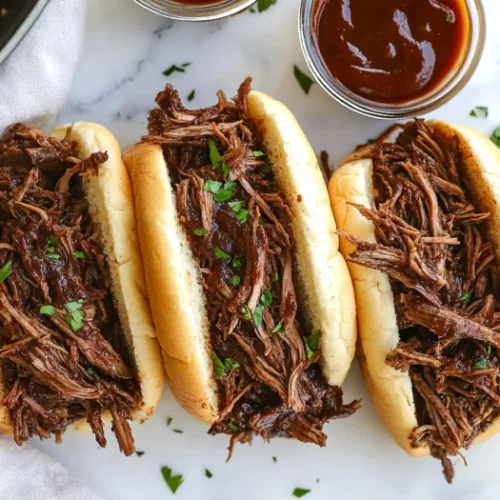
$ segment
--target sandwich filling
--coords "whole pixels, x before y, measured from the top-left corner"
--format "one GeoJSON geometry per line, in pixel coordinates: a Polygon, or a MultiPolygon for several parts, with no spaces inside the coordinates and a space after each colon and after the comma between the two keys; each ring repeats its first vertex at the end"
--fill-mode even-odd
{"type": "Polygon", "coordinates": [[[482,212],[475,206],[464,177],[464,160],[457,138],[448,140],[423,121],[419,120],[403,126],[394,143],[384,141],[385,133],[365,156],[373,159],[374,202],[371,208],[355,205],[362,215],[374,223],[377,244],[364,242],[343,233],[358,248],[347,257],[348,261],[387,273],[391,280],[400,335],[398,346],[387,356],[386,362],[398,370],[409,372],[413,384],[418,424],[410,436],[412,446],[429,445],[432,455],[442,461],[446,479],[451,482],[454,470],[449,455],[459,455],[500,413],[499,367],[500,363],[500,304],[497,287],[498,272],[492,245],[487,236],[487,224],[490,214],[482,212]]]}
{"type": "Polygon", "coordinates": [[[211,434],[231,434],[230,454],[235,442],[249,442],[255,434],[267,439],[277,436],[290,437],[324,446],[326,439],[322,429],[326,420],[351,415],[359,406],[358,400],[344,406],[340,387],[328,385],[319,367],[321,331],[306,329],[297,302],[295,287],[294,244],[291,222],[293,215],[280,193],[265,151],[260,147],[256,130],[248,115],[248,98],[252,83],[249,78],[241,85],[237,97],[229,101],[222,92],[218,92],[218,104],[207,109],[186,110],[171,85],[157,96],[158,108],[150,112],[149,134],[143,141],[162,145],[171,180],[175,189],[178,216],[187,236],[197,264],[205,301],[214,371],[218,386],[220,418],[210,429],[211,434]]]}
{"type": "Polygon", "coordinates": [[[76,144],[69,141],[46,137],[38,130],[18,124],[10,127],[0,142],[0,356],[4,393],[3,404],[8,410],[16,443],[20,445],[30,437],[49,438],[53,433],[58,441],[67,426],[82,418],[87,420],[100,446],[106,445],[101,414],[110,411],[113,421],[113,429],[121,449],[127,455],[134,453],[134,443],[128,422],[132,411],[141,400],[140,388],[132,369],[123,333],[110,291],[110,272],[102,249],[100,227],[91,217],[82,186],[83,177],[96,174],[99,168],[107,159],[107,153],[96,153],[83,160],[77,159],[76,144]]]}

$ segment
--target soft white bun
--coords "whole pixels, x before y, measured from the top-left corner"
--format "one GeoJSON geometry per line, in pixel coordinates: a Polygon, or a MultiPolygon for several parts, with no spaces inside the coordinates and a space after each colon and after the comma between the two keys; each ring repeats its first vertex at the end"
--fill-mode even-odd
{"type": "MultiPolygon", "coordinates": [[[[430,454],[429,446],[413,448],[410,443],[409,436],[418,424],[415,411],[412,383],[408,374],[396,370],[384,362],[386,357],[399,343],[399,334],[394,303],[394,298],[389,279],[385,273],[349,263],[349,267],[354,285],[358,314],[358,324],[360,340],[359,355],[364,378],[379,416],[395,440],[405,451],[414,456],[422,456],[430,454]]],[[[498,258],[500,254],[500,150],[484,135],[472,129],[443,122],[434,121],[429,123],[439,134],[451,141],[456,136],[464,158],[466,183],[471,193],[472,198],[480,210],[492,212],[488,236],[495,246],[498,258]]],[[[371,208],[373,200],[372,160],[356,158],[354,154],[335,173],[329,182],[329,193],[337,224],[340,229],[368,242],[376,242],[374,223],[363,217],[355,207],[349,206],[350,202],[371,208]]],[[[477,436],[474,443],[481,443],[500,431],[500,420],[496,419],[483,433],[477,436]]],[[[354,245],[341,237],[340,247],[344,257],[354,250],[354,245]]]]}
{"type": "MultiPolygon", "coordinates": [[[[174,195],[165,161],[160,146],[139,143],[125,155],[125,162],[132,180],[141,248],[145,265],[146,280],[159,340],[162,348],[168,382],[176,398],[185,409],[201,420],[211,424],[218,420],[217,384],[214,380],[209,341],[209,325],[206,317],[204,297],[196,264],[183,229],[178,221],[174,195]]],[[[329,383],[339,385],[344,381],[355,353],[356,329],[354,293],[346,264],[338,249],[338,239],[327,190],[313,150],[292,114],[284,105],[259,92],[251,92],[249,96],[249,113],[268,156],[282,193],[293,213],[292,228],[296,243],[297,283],[299,300],[308,328],[322,329],[321,360],[323,372],[329,383]]]]}
{"type": "MultiPolygon", "coordinates": [[[[100,167],[98,175],[88,177],[84,187],[92,218],[101,226],[102,242],[110,271],[112,293],[134,366],[142,390],[142,401],[133,413],[133,420],[143,423],[153,412],[159,401],[164,385],[164,377],[162,361],[147,297],[141,258],[137,237],[132,190],[125,166],[122,160],[120,147],[113,135],[105,128],[97,124],[89,123],[75,123],[72,128],[70,140],[77,142],[77,156],[83,160],[95,152],[108,152],[109,159],[100,167]]],[[[3,405],[0,409],[0,430],[9,432],[11,427],[7,410],[3,405]]],[[[49,135],[60,139],[65,137],[68,126],[55,128],[49,135]]],[[[72,425],[76,430],[90,431],[87,421],[81,420],[72,425]]],[[[104,415],[103,420],[108,424],[111,420],[110,413],[104,415]]]]}

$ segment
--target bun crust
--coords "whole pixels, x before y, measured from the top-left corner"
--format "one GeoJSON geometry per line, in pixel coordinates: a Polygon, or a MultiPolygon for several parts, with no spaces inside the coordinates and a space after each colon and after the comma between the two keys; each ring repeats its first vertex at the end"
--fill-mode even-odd
{"type": "MultiPolygon", "coordinates": [[[[75,123],[72,128],[70,140],[77,142],[77,153],[79,158],[86,158],[92,153],[100,151],[108,153],[109,160],[100,167],[98,175],[89,177],[84,187],[91,214],[101,227],[104,250],[110,270],[112,293],[142,392],[142,400],[140,406],[133,412],[133,420],[142,423],[149,418],[157,405],[164,387],[164,377],[161,357],[147,298],[139,247],[137,239],[132,190],[126,170],[122,160],[120,147],[113,135],[105,128],[99,125],[90,123],[75,123]]],[[[1,405],[0,410],[0,432],[11,432],[11,425],[7,409],[1,405]]],[[[65,137],[68,126],[60,126],[49,134],[60,139],[65,137]]],[[[71,425],[75,430],[90,431],[87,421],[83,419],[71,425]]],[[[110,412],[103,414],[103,421],[107,423],[111,422],[110,412]]]]}
{"type": "MultiPolygon", "coordinates": [[[[204,422],[211,423],[218,421],[218,400],[210,353],[209,328],[198,270],[186,237],[178,221],[175,199],[161,147],[140,143],[125,155],[125,163],[132,179],[141,246],[146,272],[146,279],[159,339],[163,352],[168,381],[176,398],[185,409],[204,422]]],[[[292,226],[296,245],[297,281],[298,297],[305,312],[306,327],[321,329],[322,370],[329,383],[339,385],[344,381],[354,355],[357,331],[356,326],[354,293],[346,264],[338,249],[338,239],[327,190],[314,153],[293,115],[285,106],[262,93],[250,92],[248,103],[249,114],[262,141],[280,189],[293,214],[292,226]]]]}
{"type": "MultiPolygon", "coordinates": [[[[385,362],[386,357],[399,342],[399,330],[397,325],[394,298],[389,279],[385,273],[349,263],[356,296],[360,341],[359,356],[365,381],[377,412],[396,442],[412,456],[424,456],[430,453],[429,446],[411,447],[409,436],[418,424],[416,417],[412,383],[408,373],[397,371],[385,362]]],[[[500,252],[500,152],[486,136],[472,129],[432,120],[431,126],[447,140],[458,140],[457,145],[463,153],[467,185],[480,209],[492,213],[488,236],[494,244],[498,260],[500,252]]],[[[373,199],[372,160],[356,159],[341,166],[335,173],[329,183],[330,199],[337,223],[340,229],[368,242],[376,242],[374,224],[362,216],[355,207],[349,206],[348,201],[371,208],[373,199]]],[[[475,437],[474,444],[482,443],[500,431],[500,419],[496,419],[484,432],[475,437]]],[[[355,249],[353,244],[341,237],[340,246],[343,256],[347,255],[355,249]]]]}

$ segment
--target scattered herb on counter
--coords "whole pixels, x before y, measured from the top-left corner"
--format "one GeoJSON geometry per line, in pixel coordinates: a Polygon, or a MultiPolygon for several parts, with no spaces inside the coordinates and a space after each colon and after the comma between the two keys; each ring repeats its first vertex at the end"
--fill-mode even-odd
{"type": "Polygon", "coordinates": [[[272,459],[274,463],[277,463],[277,457],[275,456],[273,456],[272,459]]]}
{"type": "Polygon", "coordinates": [[[161,472],[166,483],[174,495],[183,482],[183,476],[180,474],[174,476],[170,467],[165,466],[161,468],[161,472]]]}
{"type": "Polygon", "coordinates": [[[309,489],[299,488],[295,488],[293,491],[293,495],[298,498],[301,498],[310,493],[312,491],[309,489]]]}
{"type": "Polygon", "coordinates": [[[55,314],[55,310],[54,306],[50,305],[42,305],[40,308],[40,314],[45,315],[50,315],[50,316],[55,314]]]}
{"type": "Polygon", "coordinates": [[[170,426],[173,420],[173,418],[171,417],[167,417],[167,426],[170,426]]]}
{"type": "Polygon", "coordinates": [[[195,97],[196,92],[194,88],[190,93],[187,98],[189,102],[193,101],[195,97]]]}
{"type": "Polygon", "coordinates": [[[174,434],[175,433],[182,434],[185,432],[183,430],[179,429],[173,429],[174,434]]]}
{"type": "Polygon", "coordinates": [[[310,77],[302,72],[298,67],[299,66],[294,65],[294,74],[299,84],[305,93],[308,95],[312,86],[314,82],[310,77]]]}
{"type": "Polygon", "coordinates": [[[473,365],[472,368],[474,370],[484,370],[488,368],[488,364],[486,360],[482,355],[481,357],[479,357],[473,365]]]}
{"type": "Polygon", "coordinates": [[[172,65],[167,69],[163,72],[163,75],[168,77],[172,75],[175,72],[185,73],[187,67],[191,65],[193,63],[184,63],[180,66],[178,66],[174,64],[172,65]]]}
{"type": "Polygon", "coordinates": [[[205,476],[208,478],[212,478],[213,476],[213,474],[207,469],[205,469],[205,476]]]}
{"type": "Polygon", "coordinates": [[[495,145],[499,147],[500,147],[500,127],[497,127],[493,132],[490,138],[495,145]]]}
{"type": "Polygon", "coordinates": [[[470,112],[469,116],[474,117],[481,118],[485,119],[488,118],[489,112],[489,108],[485,106],[477,106],[470,112]]]}
{"type": "Polygon", "coordinates": [[[143,451],[136,451],[136,455],[139,457],[141,457],[146,453],[143,451]]]}
{"type": "Polygon", "coordinates": [[[261,13],[265,11],[277,3],[277,0],[257,0],[257,9],[259,13],[261,13]]]}

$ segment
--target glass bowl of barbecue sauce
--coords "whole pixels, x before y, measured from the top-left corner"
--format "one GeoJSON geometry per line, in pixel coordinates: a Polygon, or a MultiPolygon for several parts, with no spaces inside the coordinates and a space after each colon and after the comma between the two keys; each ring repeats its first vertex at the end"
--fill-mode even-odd
{"type": "Polygon", "coordinates": [[[253,4],[256,0],[135,0],[136,3],[156,14],[176,20],[189,21],[207,21],[220,19],[238,13],[253,4]]]}
{"type": "Polygon", "coordinates": [[[480,60],[484,45],[486,30],[482,0],[302,0],[299,17],[299,32],[302,49],[309,67],[319,84],[329,95],[348,108],[366,116],[383,119],[399,119],[419,116],[438,108],[458,93],[471,78],[480,60]]]}

